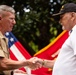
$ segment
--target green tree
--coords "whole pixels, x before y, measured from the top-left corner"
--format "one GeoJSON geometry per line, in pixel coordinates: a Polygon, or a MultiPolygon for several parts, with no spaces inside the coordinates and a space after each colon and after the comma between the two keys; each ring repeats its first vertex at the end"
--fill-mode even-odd
{"type": "Polygon", "coordinates": [[[46,0],[48,1],[44,0],[7,0],[9,1],[5,0],[0,0],[0,4],[5,4],[13,7],[16,11],[16,20],[17,22],[15,26],[14,27],[13,31],[12,31],[13,33],[22,44],[31,55],[32,55],[37,52],[44,47],[54,40],[56,36],[60,34],[62,31],[61,24],[60,26],[58,22],[59,18],[57,17],[52,17],[50,16],[54,13],[57,13],[59,10],[62,4],[69,2],[76,2],[75,0],[74,1],[70,0],[53,0],[53,3],[52,0],[46,0]],[[28,11],[30,12],[26,12],[26,9],[30,10],[28,11]]]}

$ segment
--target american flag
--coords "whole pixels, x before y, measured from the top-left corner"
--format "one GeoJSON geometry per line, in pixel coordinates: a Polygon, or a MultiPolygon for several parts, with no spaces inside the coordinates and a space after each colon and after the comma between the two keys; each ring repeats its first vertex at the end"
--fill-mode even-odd
{"type": "MultiPolygon", "coordinates": [[[[27,51],[16,38],[12,33],[13,32],[6,32],[5,36],[8,38],[8,44],[10,52],[10,57],[11,59],[20,61],[21,60],[25,60],[31,58],[31,56],[27,51]]],[[[30,72],[30,69],[26,67],[20,69],[23,70],[27,72],[27,74],[30,74],[28,72],[30,72]]]]}

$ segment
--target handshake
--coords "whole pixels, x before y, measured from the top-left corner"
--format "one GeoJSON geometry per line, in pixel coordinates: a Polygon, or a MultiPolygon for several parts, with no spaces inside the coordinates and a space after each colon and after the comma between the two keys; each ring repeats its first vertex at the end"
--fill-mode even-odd
{"type": "Polygon", "coordinates": [[[43,61],[45,60],[35,57],[33,57],[27,60],[27,66],[33,70],[38,69],[42,67],[43,67],[43,63],[45,63],[43,61]]]}
{"type": "Polygon", "coordinates": [[[49,68],[53,68],[53,67],[55,60],[50,60],[42,59],[37,57],[34,57],[30,58],[28,61],[27,59],[28,63],[27,61],[27,66],[33,70],[40,69],[38,68],[44,67],[49,68]]]}

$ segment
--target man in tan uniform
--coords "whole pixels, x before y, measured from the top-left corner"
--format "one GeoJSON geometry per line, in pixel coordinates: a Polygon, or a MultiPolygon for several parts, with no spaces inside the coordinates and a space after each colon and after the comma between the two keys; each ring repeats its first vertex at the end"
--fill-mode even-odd
{"type": "Polygon", "coordinates": [[[11,74],[14,69],[16,69],[26,66],[30,67],[32,69],[38,68],[38,64],[36,65],[37,64],[32,62],[33,60],[32,59],[21,61],[16,61],[9,59],[9,55],[8,44],[8,40],[4,35],[8,30],[8,32],[12,31],[13,26],[16,24],[15,17],[15,11],[12,7],[5,5],[0,5],[0,75],[13,75],[11,74]]]}

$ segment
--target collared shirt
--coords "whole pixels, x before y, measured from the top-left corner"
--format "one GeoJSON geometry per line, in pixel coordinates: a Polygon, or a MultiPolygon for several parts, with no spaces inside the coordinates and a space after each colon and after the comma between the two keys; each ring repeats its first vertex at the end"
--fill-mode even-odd
{"type": "Polygon", "coordinates": [[[72,32],[68,38],[63,45],[57,58],[53,68],[53,74],[51,75],[76,75],[76,25],[75,25],[72,30],[72,32]]]}

